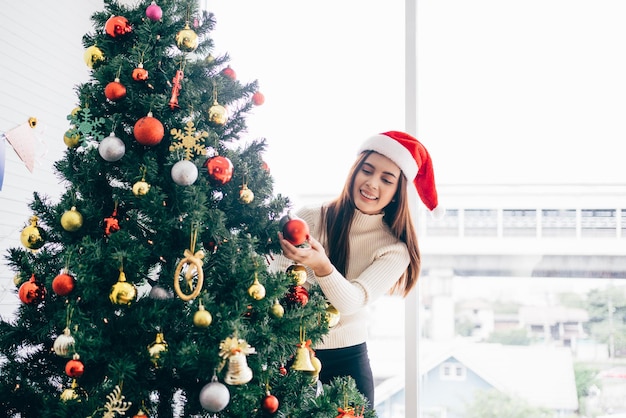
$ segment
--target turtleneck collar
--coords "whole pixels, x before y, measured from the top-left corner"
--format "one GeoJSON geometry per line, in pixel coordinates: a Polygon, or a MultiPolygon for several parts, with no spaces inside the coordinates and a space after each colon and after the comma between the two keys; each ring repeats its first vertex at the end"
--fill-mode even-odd
{"type": "Polygon", "coordinates": [[[357,209],[355,209],[354,217],[352,221],[352,231],[361,230],[368,230],[375,227],[379,228],[384,226],[383,218],[385,213],[373,214],[366,214],[357,209]]]}

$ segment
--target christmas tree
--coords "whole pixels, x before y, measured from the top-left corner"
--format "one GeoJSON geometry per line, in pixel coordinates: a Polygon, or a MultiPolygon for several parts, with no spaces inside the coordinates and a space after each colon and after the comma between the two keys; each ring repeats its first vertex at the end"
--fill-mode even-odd
{"type": "Polygon", "coordinates": [[[229,55],[214,56],[211,34],[216,18],[193,0],[144,1],[132,8],[107,0],[104,10],[92,14],[94,31],[84,36],[85,62],[91,69],[91,80],[76,87],[78,104],[68,115],[68,129],[63,139],[68,148],[54,167],[66,191],[55,199],[35,191],[21,236],[22,247],[9,249],[6,259],[15,273],[16,292],[22,302],[13,319],[0,321],[0,408],[10,417],[179,417],[200,416],[235,417],[375,417],[350,378],[338,379],[324,386],[318,380],[320,365],[312,349],[336,319],[318,288],[304,289],[300,265],[275,274],[268,271],[268,260],[280,249],[275,238],[290,207],[289,199],[273,192],[272,177],[262,157],[268,143],[263,138],[242,142],[248,114],[265,100],[256,81],[242,84],[229,64],[229,55]]]}

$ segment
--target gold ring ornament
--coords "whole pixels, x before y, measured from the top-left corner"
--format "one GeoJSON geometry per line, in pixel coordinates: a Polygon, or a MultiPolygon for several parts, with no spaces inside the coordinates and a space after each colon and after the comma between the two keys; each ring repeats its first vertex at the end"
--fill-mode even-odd
{"type": "Polygon", "coordinates": [[[179,298],[186,302],[194,299],[199,295],[202,288],[204,279],[203,266],[204,251],[200,250],[194,253],[195,244],[197,237],[197,228],[192,234],[190,249],[184,250],[184,258],[178,264],[174,274],[174,288],[179,298]],[[187,286],[191,293],[182,292],[180,284],[183,278],[187,286]]]}

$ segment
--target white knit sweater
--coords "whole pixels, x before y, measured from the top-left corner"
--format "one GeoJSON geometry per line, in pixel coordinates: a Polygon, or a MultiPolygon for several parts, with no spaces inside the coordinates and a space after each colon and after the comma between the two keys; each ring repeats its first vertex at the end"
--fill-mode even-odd
{"type": "MultiPolygon", "coordinates": [[[[329,276],[316,277],[310,268],[308,272],[307,286],[318,284],[329,302],[340,312],[340,322],[332,328],[321,344],[314,348],[319,349],[327,349],[351,346],[366,342],[368,334],[368,313],[367,306],[389,291],[395,282],[402,276],[410,262],[408,251],[405,244],[394,237],[388,227],[383,221],[383,214],[368,215],[356,210],[350,233],[350,248],[348,270],[345,277],[335,269],[329,276]]],[[[311,235],[322,243],[327,248],[325,235],[321,229],[321,207],[299,209],[296,215],[306,221],[309,226],[311,235]]],[[[270,271],[284,271],[293,262],[279,254],[270,265],[270,271]]]]}

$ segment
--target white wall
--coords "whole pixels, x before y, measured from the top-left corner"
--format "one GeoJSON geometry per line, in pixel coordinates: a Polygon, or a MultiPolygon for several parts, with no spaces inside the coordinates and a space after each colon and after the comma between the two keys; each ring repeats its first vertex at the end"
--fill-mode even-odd
{"type": "Polygon", "coordinates": [[[88,69],[83,60],[82,36],[92,30],[90,15],[104,6],[102,0],[59,0],[49,3],[38,0],[4,1],[0,10],[0,27],[3,31],[0,40],[0,135],[24,123],[32,116],[37,118],[40,143],[38,147],[39,157],[32,173],[27,169],[10,145],[6,142],[6,162],[3,186],[0,194],[0,313],[3,317],[13,312],[19,301],[14,291],[13,272],[6,267],[4,257],[8,248],[20,245],[19,237],[31,214],[27,205],[35,191],[51,196],[58,196],[61,190],[58,179],[52,171],[52,164],[61,157],[64,149],[63,134],[70,127],[66,116],[78,103],[74,87],[88,79],[88,69]]]}
{"type": "MultiPolygon", "coordinates": [[[[249,128],[243,139],[268,138],[268,151],[265,157],[275,180],[275,190],[290,197],[297,204],[309,203],[314,196],[326,199],[340,191],[359,144],[367,136],[383,131],[404,129],[404,1],[344,0],[319,0],[313,3],[282,0],[263,2],[256,0],[198,0],[201,6],[216,14],[217,26],[213,36],[216,46],[214,54],[228,53],[238,77],[243,83],[257,79],[266,98],[265,104],[254,109],[247,119],[249,128]]],[[[35,190],[57,196],[61,187],[50,168],[65,148],[62,138],[69,125],[66,116],[77,104],[74,86],[88,79],[89,73],[83,59],[82,35],[93,30],[90,18],[92,12],[103,8],[103,0],[59,0],[43,7],[40,0],[6,1],[0,11],[0,55],[0,134],[36,116],[43,131],[42,142],[46,150],[31,175],[11,148],[7,148],[7,168],[0,196],[0,256],[7,248],[19,245],[19,235],[30,215],[26,204],[35,190]]],[[[3,267],[3,256],[0,260],[0,315],[12,311],[19,302],[14,293],[13,273],[3,267]]],[[[119,0],[131,7],[139,0],[119,0]]]]}

